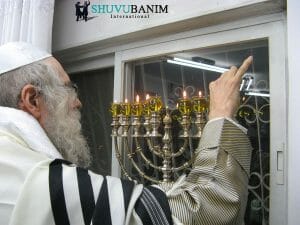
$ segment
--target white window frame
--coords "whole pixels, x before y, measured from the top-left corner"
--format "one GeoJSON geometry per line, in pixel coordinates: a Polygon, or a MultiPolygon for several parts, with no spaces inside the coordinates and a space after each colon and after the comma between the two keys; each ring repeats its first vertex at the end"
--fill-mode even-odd
{"type": "MultiPolygon", "coordinates": [[[[120,101],[123,97],[124,91],[128,83],[124,78],[126,73],[125,70],[131,70],[126,66],[126,62],[178,52],[242,42],[263,39],[268,39],[269,54],[270,110],[270,209],[269,220],[271,225],[278,225],[287,224],[287,204],[286,200],[287,178],[287,155],[285,147],[287,142],[287,107],[286,103],[287,93],[287,82],[285,40],[285,16],[282,14],[275,14],[266,16],[251,18],[185,32],[144,41],[124,46],[122,50],[115,52],[115,58],[114,99],[120,101]],[[278,171],[278,164],[283,165],[283,170],[278,171]]],[[[113,145],[112,160],[112,176],[120,176],[120,169],[114,153],[114,147],[113,145]]]]}

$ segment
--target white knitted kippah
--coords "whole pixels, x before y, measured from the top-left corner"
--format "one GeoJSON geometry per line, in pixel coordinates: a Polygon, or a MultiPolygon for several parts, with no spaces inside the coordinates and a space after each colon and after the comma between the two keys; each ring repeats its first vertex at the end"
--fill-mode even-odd
{"type": "Polygon", "coordinates": [[[51,54],[47,52],[42,50],[31,44],[23,42],[11,42],[0,46],[0,75],[4,73],[21,67],[29,64],[46,58],[51,56],[51,54]]]}

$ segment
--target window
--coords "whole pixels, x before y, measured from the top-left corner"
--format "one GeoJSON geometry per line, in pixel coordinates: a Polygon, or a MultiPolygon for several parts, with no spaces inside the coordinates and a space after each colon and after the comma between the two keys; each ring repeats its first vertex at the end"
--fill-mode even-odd
{"type": "MultiPolygon", "coordinates": [[[[134,68],[132,74],[128,74],[131,78],[133,82],[133,88],[131,93],[131,97],[138,95],[145,99],[147,93],[153,96],[161,96],[165,106],[170,109],[174,120],[179,119],[177,124],[173,123],[174,129],[183,130],[179,124],[182,119],[177,111],[177,105],[185,90],[188,99],[201,94],[205,99],[209,99],[209,83],[219,77],[220,73],[212,70],[220,68],[229,69],[231,65],[239,66],[247,56],[253,55],[254,59],[252,66],[247,72],[241,87],[241,104],[236,117],[248,130],[248,134],[254,148],[252,154],[251,172],[249,186],[249,194],[247,211],[245,217],[248,225],[259,224],[267,224],[269,207],[269,179],[270,173],[269,169],[270,153],[269,136],[270,138],[269,119],[269,85],[268,42],[265,40],[255,42],[235,44],[221,47],[217,47],[200,50],[186,51],[164,56],[131,62],[134,68]],[[205,69],[190,67],[189,62],[202,63],[203,68],[207,65],[205,69]],[[184,65],[179,64],[183,61],[184,65]]],[[[150,176],[161,178],[157,173],[144,166],[146,163],[141,157],[137,157],[138,165],[150,176]]],[[[179,139],[180,132],[178,132],[177,137],[173,137],[173,152],[178,150],[183,144],[179,139]]],[[[149,156],[151,161],[155,164],[162,163],[157,158],[149,154],[149,150],[144,144],[144,154],[149,156]]],[[[181,159],[176,159],[173,166],[175,166],[190,158],[184,153],[181,159]]],[[[187,148],[187,151],[193,151],[197,144],[193,143],[193,147],[187,148]]],[[[192,125],[195,120],[191,115],[191,119],[192,125]]],[[[135,176],[139,175],[135,172],[135,176]]]]}
{"type": "Polygon", "coordinates": [[[82,123],[83,133],[86,137],[90,148],[93,159],[91,169],[94,171],[103,175],[111,175],[111,151],[110,126],[111,121],[110,117],[110,113],[108,110],[110,104],[113,98],[113,83],[114,79],[113,72],[113,68],[106,68],[108,69],[103,69],[76,74],[71,75],[71,80],[78,85],[79,93],[79,98],[81,101],[83,106],[81,111],[82,113],[82,123]]]}
{"type": "MultiPolygon", "coordinates": [[[[243,59],[249,55],[254,55],[254,63],[247,73],[242,88],[242,102],[237,114],[237,119],[248,129],[248,133],[254,148],[252,156],[251,175],[249,183],[249,193],[247,210],[245,214],[245,224],[265,224],[280,225],[286,223],[286,204],[285,197],[286,189],[284,172],[286,168],[285,158],[286,128],[286,109],[285,104],[286,88],[285,67],[284,30],[281,21],[277,19],[255,21],[251,23],[247,21],[239,21],[239,24],[234,24],[227,26],[213,27],[193,32],[189,32],[179,35],[175,38],[171,35],[162,39],[145,41],[143,45],[116,52],[116,71],[121,72],[115,83],[115,88],[119,88],[119,92],[115,92],[114,96],[118,99],[128,98],[132,102],[137,94],[143,99],[147,93],[160,96],[165,104],[172,110],[176,110],[177,100],[182,97],[183,90],[187,92],[188,98],[197,95],[200,91],[207,98],[209,94],[208,85],[210,81],[214,80],[221,74],[213,71],[169,63],[167,60],[176,58],[198,62],[226,69],[231,65],[240,65],[243,59]]],[[[125,158],[125,163],[131,172],[130,163],[125,158]]],[[[142,162],[142,158],[137,158],[137,162],[142,162]]],[[[113,166],[117,164],[113,160],[113,166]]],[[[147,172],[153,174],[151,170],[147,172]]],[[[155,158],[151,159],[155,162],[155,158]]]]}

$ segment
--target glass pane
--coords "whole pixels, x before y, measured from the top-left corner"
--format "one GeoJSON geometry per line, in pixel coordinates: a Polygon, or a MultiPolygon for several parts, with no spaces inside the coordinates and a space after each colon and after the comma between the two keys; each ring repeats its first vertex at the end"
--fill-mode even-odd
{"type": "MultiPolygon", "coordinates": [[[[219,77],[221,73],[212,70],[218,70],[227,69],[232,65],[239,66],[247,56],[253,55],[254,59],[252,66],[247,72],[241,85],[241,105],[237,113],[236,118],[242,125],[246,127],[254,149],[252,155],[251,174],[249,184],[249,193],[247,209],[245,216],[245,224],[249,225],[268,224],[269,213],[269,181],[270,177],[269,168],[270,153],[269,106],[269,67],[268,44],[268,40],[260,40],[251,42],[235,44],[204,49],[198,49],[166,55],[148,59],[131,62],[127,64],[127,68],[132,68],[127,75],[127,79],[131,80],[131,85],[132,89],[127,91],[128,95],[126,98],[133,99],[138,94],[142,100],[148,94],[152,96],[160,96],[165,106],[176,112],[178,102],[183,96],[184,90],[190,100],[194,96],[198,96],[200,90],[202,97],[209,99],[209,83],[219,77]],[[183,65],[170,63],[170,60],[180,61],[186,63],[183,65]],[[193,62],[184,61],[188,60],[193,62]]],[[[154,169],[145,162],[138,152],[135,157],[141,169],[145,170],[147,175],[159,178],[162,175],[157,175],[154,169]]],[[[155,156],[151,155],[147,149],[143,149],[144,153],[155,164],[161,163],[155,156]]],[[[172,147],[177,150],[182,144],[178,138],[174,137],[172,147]]],[[[131,167],[127,160],[126,165],[131,174],[138,176],[138,171],[131,167]]],[[[176,132],[175,130],[183,130],[180,124],[173,124],[175,127],[172,134],[179,135],[181,131],[176,132]]],[[[190,155],[183,156],[179,161],[189,160],[190,155]]],[[[190,151],[195,147],[189,146],[190,151]]],[[[176,113],[171,114],[176,118],[176,113]]],[[[162,127],[160,132],[164,133],[162,127]]],[[[141,181],[147,183],[143,178],[141,181]]]]}
{"type": "Polygon", "coordinates": [[[95,71],[90,71],[78,74],[74,74],[70,76],[71,80],[77,84],[79,91],[79,98],[81,101],[83,106],[81,111],[82,113],[82,126],[83,132],[87,139],[92,155],[92,160],[93,158],[91,169],[94,171],[103,175],[111,175],[111,150],[112,148],[110,134],[110,126],[111,120],[110,113],[108,110],[113,99],[113,87],[114,79],[113,68],[109,68],[95,71]]]}

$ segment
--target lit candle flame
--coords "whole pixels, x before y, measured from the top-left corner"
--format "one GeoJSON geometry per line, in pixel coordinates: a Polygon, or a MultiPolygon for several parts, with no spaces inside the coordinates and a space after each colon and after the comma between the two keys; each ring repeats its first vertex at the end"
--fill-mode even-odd
{"type": "Polygon", "coordinates": [[[117,100],[114,100],[114,103],[117,103],[117,100]]]}
{"type": "Polygon", "coordinates": [[[139,95],[136,95],[136,102],[139,103],[139,95]]]}
{"type": "Polygon", "coordinates": [[[149,94],[146,94],[146,99],[147,101],[150,97],[149,94]]]}
{"type": "Polygon", "coordinates": [[[184,99],[188,96],[187,95],[186,91],[183,91],[183,97],[184,99]]]}
{"type": "Polygon", "coordinates": [[[199,97],[202,97],[202,93],[203,92],[199,91],[199,97]]]}
{"type": "Polygon", "coordinates": [[[125,102],[126,103],[128,103],[128,99],[126,97],[125,102]]]}

